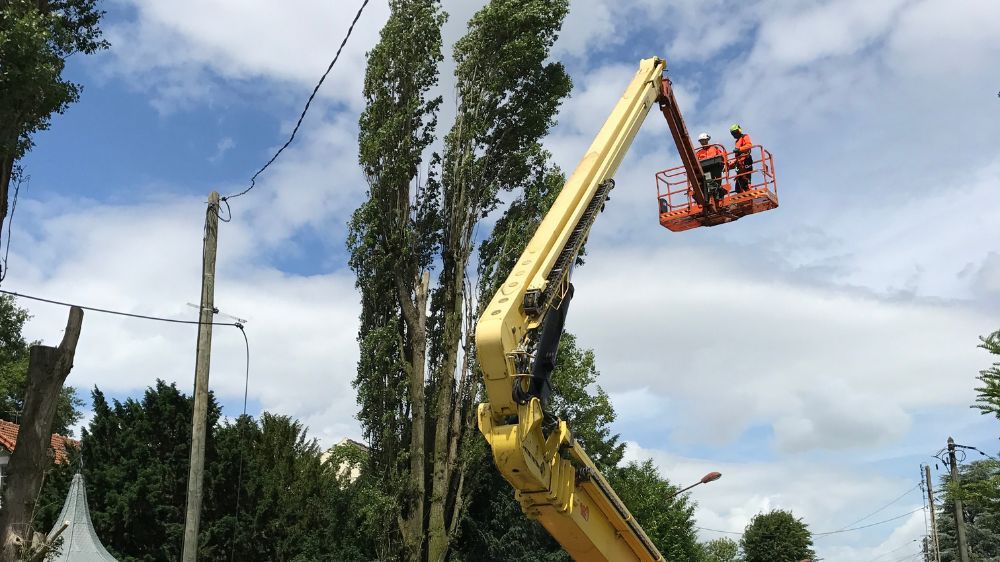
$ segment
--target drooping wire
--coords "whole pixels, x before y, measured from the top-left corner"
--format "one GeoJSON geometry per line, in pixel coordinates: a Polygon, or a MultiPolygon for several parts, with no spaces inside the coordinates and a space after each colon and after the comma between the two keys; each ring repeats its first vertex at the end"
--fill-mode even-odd
{"type": "Polygon", "coordinates": [[[335,56],[315,86],[305,105],[289,138],[265,164],[251,177],[250,184],[246,189],[239,193],[222,197],[221,200],[224,201],[244,195],[254,188],[257,177],[267,169],[293,141],[312,103],[320,88],[338,60],[342,51],[369,1],[370,0],[364,0],[356,14],[342,42],[336,52],[335,56]]]}
{"type": "Polygon", "coordinates": [[[886,508],[892,505],[908,495],[914,490],[920,487],[920,482],[918,484],[912,487],[899,496],[889,502],[871,513],[842,527],[842,529],[846,529],[871,517],[882,511],[886,508]]]}
{"type": "Polygon", "coordinates": [[[250,355],[249,342],[242,324],[236,323],[237,326],[240,330],[245,340],[246,350],[246,369],[243,407],[242,414],[238,423],[242,423],[239,434],[240,436],[239,451],[238,476],[236,493],[235,520],[232,534],[231,545],[230,562],[234,560],[236,544],[236,536],[239,528],[240,506],[245,446],[243,446],[244,436],[244,430],[246,423],[246,416],[248,397],[249,369],[250,355]]]}
{"type": "MultiPolygon", "coordinates": [[[[19,193],[22,182],[19,172],[19,176],[16,183],[10,211],[8,218],[8,222],[6,246],[3,259],[0,262],[0,283],[2,283],[6,277],[8,272],[8,262],[11,242],[13,231],[12,229],[13,221],[16,210],[19,193]]],[[[30,187],[30,176],[27,181],[30,187]]],[[[2,222],[0,222],[0,227],[2,227],[2,222]]]]}
{"type": "Polygon", "coordinates": [[[240,324],[236,322],[205,322],[175,319],[131,313],[102,308],[93,307],[48,299],[11,291],[0,289],[0,293],[10,295],[15,297],[33,300],[66,307],[76,307],[84,310],[139,319],[170,323],[196,325],[203,324],[217,326],[234,326],[242,328],[240,324]]]}
{"type": "Polygon", "coordinates": [[[827,536],[836,534],[864,529],[891,522],[908,516],[925,509],[922,505],[921,507],[895,517],[857,527],[842,529],[834,531],[812,533],[813,537],[823,536],[827,536]]]}
{"type": "Polygon", "coordinates": [[[725,534],[737,535],[741,535],[744,533],[742,532],[728,531],[696,526],[693,527],[696,529],[725,534]]]}
{"type": "MultiPolygon", "coordinates": [[[[814,532],[810,534],[814,537],[827,536],[847,532],[856,531],[891,522],[913,514],[924,509],[924,506],[895,517],[872,523],[863,526],[841,529],[833,531],[819,532],[814,532]]],[[[695,529],[719,533],[735,535],[743,535],[743,532],[721,530],[697,526],[694,526],[695,529]]]]}

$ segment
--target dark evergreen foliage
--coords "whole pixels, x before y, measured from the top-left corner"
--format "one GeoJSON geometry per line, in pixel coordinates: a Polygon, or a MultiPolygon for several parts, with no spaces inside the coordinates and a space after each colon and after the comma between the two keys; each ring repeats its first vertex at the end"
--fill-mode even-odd
{"type": "MultiPolygon", "coordinates": [[[[978,395],[973,408],[978,408],[985,415],[992,414],[1000,421],[1000,359],[989,367],[981,371],[977,378],[983,385],[976,388],[978,395]]],[[[1000,356],[1000,331],[997,331],[986,337],[982,337],[980,347],[995,357],[1000,356]]]]}
{"type": "Polygon", "coordinates": [[[1000,559],[1000,461],[990,460],[980,460],[959,464],[960,488],[952,483],[949,473],[941,476],[939,489],[943,490],[943,497],[939,509],[937,519],[942,562],[954,562],[958,560],[956,527],[954,509],[956,496],[961,498],[966,529],[966,536],[972,559],[988,561],[1000,559]]]}

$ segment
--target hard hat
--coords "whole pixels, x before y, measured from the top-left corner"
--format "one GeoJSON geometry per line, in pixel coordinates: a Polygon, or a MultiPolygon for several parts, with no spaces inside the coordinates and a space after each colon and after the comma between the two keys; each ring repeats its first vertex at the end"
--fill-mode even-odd
{"type": "Polygon", "coordinates": [[[741,126],[738,124],[733,124],[730,128],[730,132],[736,132],[741,130],[741,126]]]}
{"type": "Polygon", "coordinates": [[[707,141],[711,139],[710,135],[705,132],[703,132],[699,134],[698,139],[700,141],[705,140],[703,141],[707,141]]]}

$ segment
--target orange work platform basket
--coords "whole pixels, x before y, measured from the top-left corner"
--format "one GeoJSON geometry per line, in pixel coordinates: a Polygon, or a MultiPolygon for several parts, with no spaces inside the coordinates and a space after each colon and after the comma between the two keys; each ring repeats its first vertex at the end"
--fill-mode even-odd
{"type": "Polygon", "coordinates": [[[699,204],[694,196],[694,190],[700,188],[688,176],[683,165],[656,173],[660,224],[669,230],[679,232],[702,226],[713,226],[734,221],[744,216],[773,209],[778,207],[777,189],[772,154],[760,145],[750,147],[749,161],[742,166],[738,165],[735,154],[726,152],[720,145],[714,145],[725,155],[700,161],[706,176],[706,205],[699,204]]]}

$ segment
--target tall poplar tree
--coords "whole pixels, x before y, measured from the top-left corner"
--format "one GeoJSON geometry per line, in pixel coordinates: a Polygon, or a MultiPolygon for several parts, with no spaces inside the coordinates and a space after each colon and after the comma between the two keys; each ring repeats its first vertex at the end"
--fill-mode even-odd
{"type": "Polygon", "coordinates": [[[443,155],[424,157],[434,139],[439,98],[430,98],[441,56],[440,26],[444,18],[438,2],[427,0],[392,0],[390,17],[377,45],[369,55],[365,86],[366,108],[360,120],[359,156],[369,184],[368,200],[354,214],[349,245],[363,300],[359,341],[362,352],[356,381],[361,409],[359,416],[373,450],[369,468],[388,484],[398,484],[399,535],[408,560],[443,560],[455,535],[463,505],[465,466],[460,450],[470,432],[476,384],[473,374],[471,339],[477,304],[466,288],[476,225],[498,206],[500,192],[523,190],[535,177],[539,141],[550,129],[561,100],[570,92],[570,80],[562,65],[547,60],[568,8],[567,0],[493,0],[471,18],[468,33],[455,45],[457,107],[455,121],[443,140],[443,155]],[[431,267],[441,267],[432,288],[431,267]]]}
{"type": "MultiPolygon", "coordinates": [[[[433,176],[421,177],[425,151],[433,143],[440,97],[431,97],[429,91],[437,83],[442,44],[440,28],[446,18],[437,0],[391,0],[391,15],[382,31],[379,42],[369,54],[364,87],[366,107],[360,119],[359,159],[368,182],[368,199],[353,213],[348,244],[362,299],[362,311],[358,338],[361,352],[355,384],[361,409],[358,416],[371,449],[369,468],[386,489],[401,491],[388,506],[399,514],[398,533],[408,560],[420,560],[424,549],[426,493],[426,457],[425,439],[427,422],[425,394],[428,339],[427,318],[431,262],[435,259],[439,241],[438,184],[433,176]]],[[[382,549],[392,551],[393,535],[387,535],[382,549]]]]}

